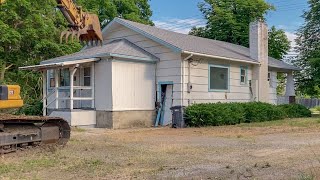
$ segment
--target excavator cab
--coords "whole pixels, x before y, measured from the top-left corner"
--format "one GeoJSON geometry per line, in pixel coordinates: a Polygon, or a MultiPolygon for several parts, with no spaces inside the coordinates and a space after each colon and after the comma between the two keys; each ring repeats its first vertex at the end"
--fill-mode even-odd
{"type": "Polygon", "coordinates": [[[71,35],[71,41],[73,42],[75,38],[76,39],[89,45],[89,44],[94,45],[94,44],[98,45],[100,41],[101,46],[103,40],[101,28],[98,16],[96,14],[86,13],[88,12],[83,12],[82,7],[76,5],[73,0],[57,0],[58,5],[57,6],[60,10],[68,22],[70,24],[68,25],[69,29],[67,30],[62,32],[60,38],[60,42],[62,42],[64,38],[67,43],[71,35]]]}
{"type": "Polygon", "coordinates": [[[20,86],[16,85],[1,85],[0,88],[0,109],[18,108],[22,107],[24,103],[23,102],[20,95],[20,86]]]}

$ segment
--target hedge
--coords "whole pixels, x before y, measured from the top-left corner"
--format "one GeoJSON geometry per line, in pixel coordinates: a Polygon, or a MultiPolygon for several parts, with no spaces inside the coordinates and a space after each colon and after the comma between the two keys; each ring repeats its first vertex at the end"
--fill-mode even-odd
{"type": "Polygon", "coordinates": [[[307,108],[305,106],[298,104],[293,104],[287,105],[287,104],[285,105],[279,105],[279,106],[285,113],[287,118],[296,118],[307,117],[311,117],[312,115],[311,111],[307,108]]]}
{"type": "Polygon", "coordinates": [[[299,105],[282,105],[278,106],[266,103],[256,102],[250,102],[248,103],[219,103],[201,104],[197,104],[187,107],[185,113],[186,122],[188,126],[200,127],[203,126],[210,126],[233,125],[243,123],[260,122],[284,119],[288,117],[290,118],[303,117],[310,117],[312,112],[303,106],[299,105]]]}

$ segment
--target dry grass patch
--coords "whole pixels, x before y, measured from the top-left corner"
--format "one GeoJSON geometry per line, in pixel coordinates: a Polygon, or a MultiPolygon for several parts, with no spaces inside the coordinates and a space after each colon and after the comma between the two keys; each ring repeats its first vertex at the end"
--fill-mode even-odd
{"type": "Polygon", "coordinates": [[[242,124],[234,126],[199,128],[175,129],[170,128],[123,130],[82,129],[72,128],[72,139],[65,148],[50,147],[33,149],[13,154],[4,155],[0,160],[0,179],[130,179],[134,178],[141,179],[180,179],[189,178],[202,179],[212,178],[233,179],[242,174],[247,175],[246,168],[251,170],[254,178],[264,177],[266,179],[273,179],[269,175],[275,174],[279,177],[291,177],[298,178],[302,172],[307,172],[313,165],[317,168],[318,164],[314,163],[314,156],[312,152],[320,147],[319,133],[320,127],[319,118],[299,119],[249,124],[242,124]],[[268,162],[270,167],[262,166],[268,162]]]}

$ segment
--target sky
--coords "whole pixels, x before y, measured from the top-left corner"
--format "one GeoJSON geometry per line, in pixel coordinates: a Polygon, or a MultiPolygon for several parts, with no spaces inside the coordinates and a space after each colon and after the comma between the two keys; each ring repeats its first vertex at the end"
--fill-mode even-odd
{"type": "MultiPolygon", "coordinates": [[[[203,2],[203,0],[151,0],[150,2],[153,13],[152,19],[156,26],[166,29],[182,33],[188,33],[193,26],[203,26],[206,22],[203,18],[202,14],[199,10],[197,6],[199,2],[203,2]]],[[[281,29],[285,30],[288,37],[292,42],[292,46],[296,46],[294,42],[295,37],[294,33],[304,22],[301,16],[308,7],[307,0],[267,0],[267,2],[275,6],[277,10],[269,12],[266,16],[268,25],[269,27],[274,26],[281,29]]]]}

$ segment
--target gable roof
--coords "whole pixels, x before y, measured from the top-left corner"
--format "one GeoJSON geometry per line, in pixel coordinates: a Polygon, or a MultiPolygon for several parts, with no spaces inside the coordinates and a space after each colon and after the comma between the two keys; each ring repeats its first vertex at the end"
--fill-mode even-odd
{"type": "Polygon", "coordinates": [[[158,59],[158,58],[150,53],[144,50],[136,45],[125,39],[118,39],[120,40],[115,40],[106,44],[102,46],[90,47],[82,50],[76,53],[55,58],[40,62],[42,63],[40,64],[48,64],[65,62],[79,60],[84,59],[95,58],[108,57],[112,56],[113,57],[128,58],[136,60],[153,61],[159,60],[158,59]]]}
{"type": "MultiPolygon", "coordinates": [[[[224,58],[241,61],[255,63],[259,63],[250,57],[250,52],[249,48],[221,41],[208,39],[179,33],[166,30],[155,27],[134,22],[118,18],[115,18],[108,26],[104,28],[103,33],[114,23],[118,23],[143,35],[171,49],[175,52],[179,52],[181,53],[185,52],[192,53],[196,53],[224,58]]],[[[275,68],[293,70],[298,70],[298,68],[270,57],[269,58],[269,66],[275,68]]]]}

